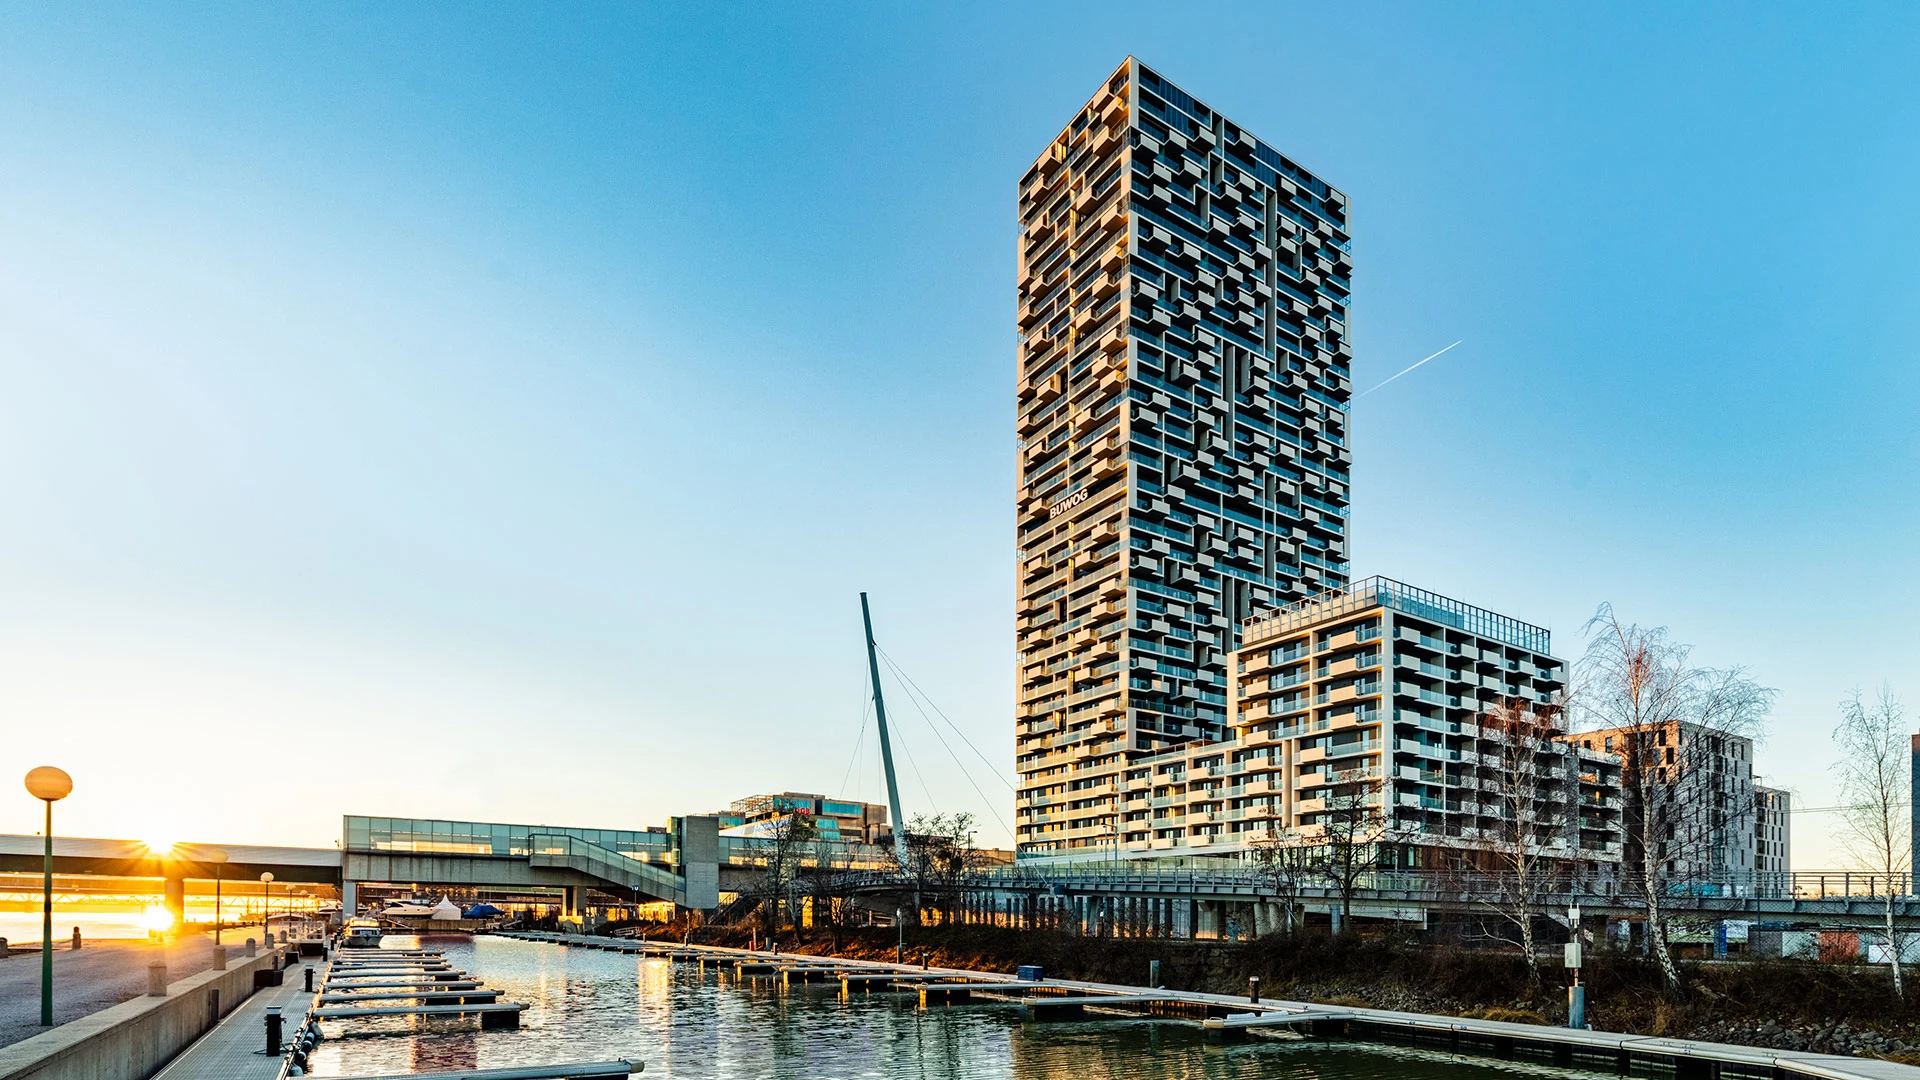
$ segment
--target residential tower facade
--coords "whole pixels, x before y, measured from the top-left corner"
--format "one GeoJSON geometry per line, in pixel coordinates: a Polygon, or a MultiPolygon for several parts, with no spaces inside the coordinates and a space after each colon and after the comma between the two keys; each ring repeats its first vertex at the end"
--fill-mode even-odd
{"type": "Polygon", "coordinates": [[[1350,364],[1346,313],[1352,272],[1345,195],[1129,57],[1040,156],[1019,183],[1017,602],[1016,840],[1023,854],[1068,854],[1120,843],[1121,779],[1133,760],[1188,743],[1222,741],[1231,729],[1229,666],[1246,617],[1347,584],[1350,364]]]}

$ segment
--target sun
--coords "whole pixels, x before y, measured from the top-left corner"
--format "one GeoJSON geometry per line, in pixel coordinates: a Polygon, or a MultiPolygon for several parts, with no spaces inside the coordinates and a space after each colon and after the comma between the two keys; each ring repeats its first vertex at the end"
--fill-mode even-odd
{"type": "Polygon", "coordinates": [[[151,933],[164,933],[172,929],[174,925],[173,913],[163,905],[154,904],[146,907],[143,911],[141,917],[141,924],[151,933]]]}
{"type": "Polygon", "coordinates": [[[170,839],[150,839],[143,842],[144,846],[154,855],[164,857],[171,855],[176,842],[170,839]]]}

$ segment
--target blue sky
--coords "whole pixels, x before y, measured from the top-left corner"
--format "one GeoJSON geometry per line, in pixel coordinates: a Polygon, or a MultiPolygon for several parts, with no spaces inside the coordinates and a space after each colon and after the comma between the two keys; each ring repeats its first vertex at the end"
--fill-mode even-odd
{"type": "MultiPolygon", "coordinates": [[[[1364,388],[1458,338],[1464,345],[1355,405],[1355,563],[1550,627],[1564,656],[1600,601],[1697,644],[1701,661],[1743,665],[1783,692],[1760,771],[1826,806],[1833,704],[1847,688],[1889,679],[1920,705],[1915,625],[1920,321],[1920,105],[1908,70],[1920,17],[1911,7],[1230,6],[1099,6],[13,6],[0,13],[0,727],[9,760],[65,764],[80,786],[62,813],[78,833],[330,843],[344,811],[618,826],[648,823],[774,786],[879,797],[863,723],[858,591],[874,593],[879,638],[936,703],[997,763],[1011,763],[1014,183],[1052,134],[1130,51],[1345,190],[1354,202],[1356,382],[1364,388]],[[347,776],[326,765],[289,781],[247,763],[301,747],[329,764],[347,739],[376,745],[347,776]]],[[[1011,817],[1008,789],[981,775],[976,793],[917,714],[898,702],[907,805],[1011,817]]],[[[1826,863],[1823,819],[1796,825],[1797,863],[1826,863]]],[[[0,812],[0,831],[33,831],[35,807],[22,796],[0,812]]]]}

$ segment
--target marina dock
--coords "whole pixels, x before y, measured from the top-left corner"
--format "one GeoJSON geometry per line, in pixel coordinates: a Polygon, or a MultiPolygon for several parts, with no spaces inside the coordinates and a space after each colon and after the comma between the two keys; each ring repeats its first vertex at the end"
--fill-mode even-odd
{"type": "MultiPolygon", "coordinates": [[[[811,964],[768,952],[680,944],[656,946],[622,943],[618,951],[705,965],[730,956],[742,978],[769,977],[815,965],[837,969],[843,993],[912,992],[928,1008],[1020,1007],[1023,1018],[1036,1022],[1131,1016],[1151,1016],[1193,1023],[1221,1038],[1245,1037],[1263,1028],[1314,1037],[1370,1041],[1633,1075],[1652,1073],[1685,1077],[1766,1076],[1782,1080],[1912,1080],[1913,1068],[1885,1060],[1381,1010],[1272,999],[1255,1002],[1243,997],[1066,980],[1021,980],[1005,973],[921,967],[872,961],[811,958],[811,964]]],[[[502,936],[557,945],[600,947],[610,939],[541,932],[508,932],[502,936]]],[[[782,977],[783,986],[810,981],[782,977]]]]}

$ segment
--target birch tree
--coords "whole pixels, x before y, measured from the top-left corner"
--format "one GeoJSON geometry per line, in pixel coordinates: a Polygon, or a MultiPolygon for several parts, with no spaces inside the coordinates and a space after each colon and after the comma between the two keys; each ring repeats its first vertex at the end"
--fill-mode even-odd
{"type": "Polygon", "coordinates": [[[1610,605],[1602,605],[1587,627],[1589,638],[1581,710],[1587,726],[1609,733],[1621,758],[1626,801],[1625,892],[1643,911],[1648,944],[1670,995],[1680,996],[1685,988],[1669,942],[1676,914],[1669,900],[1677,895],[1711,891],[1742,824],[1750,831],[1753,806],[1750,772],[1745,793],[1730,791],[1726,766],[1730,753],[1758,734],[1777,692],[1756,683],[1740,668],[1717,669],[1694,666],[1690,647],[1671,640],[1665,628],[1647,628],[1621,621],[1610,605]]]}
{"type": "Polygon", "coordinates": [[[1489,762],[1497,790],[1498,822],[1487,848],[1493,876],[1477,880],[1479,897],[1504,927],[1506,932],[1488,931],[1488,936],[1519,948],[1525,958],[1530,983],[1536,986],[1542,981],[1535,943],[1535,922],[1544,912],[1544,900],[1560,882],[1574,845],[1570,843],[1578,780],[1565,775],[1570,748],[1555,740],[1562,730],[1559,718],[1563,702],[1547,707],[1516,698],[1493,706],[1481,719],[1482,759],[1489,762]]]}
{"type": "Polygon", "coordinates": [[[1258,875],[1273,892],[1282,906],[1286,935],[1294,934],[1298,894],[1303,884],[1314,871],[1308,848],[1296,837],[1290,837],[1275,827],[1269,827],[1262,835],[1249,844],[1251,859],[1258,875]]]}
{"type": "Polygon", "coordinates": [[[1911,868],[1911,742],[1903,707],[1890,686],[1883,685],[1870,702],[1856,689],[1840,704],[1840,721],[1833,734],[1840,757],[1832,766],[1838,775],[1844,809],[1842,844],[1864,869],[1885,876],[1883,934],[1890,956],[1895,996],[1904,999],[1901,938],[1895,927],[1895,897],[1907,891],[1895,885],[1911,868]]]}

